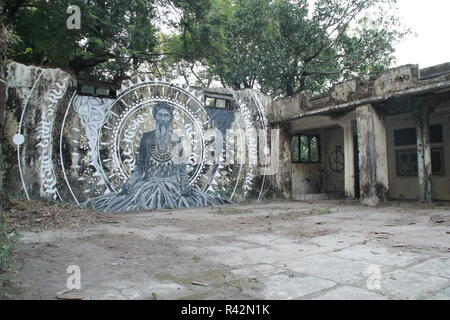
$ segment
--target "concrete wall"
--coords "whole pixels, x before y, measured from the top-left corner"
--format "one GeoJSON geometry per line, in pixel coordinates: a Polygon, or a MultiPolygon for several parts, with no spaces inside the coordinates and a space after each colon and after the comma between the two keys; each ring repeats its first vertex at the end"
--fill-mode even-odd
{"type": "Polygon", "coordinates": [[[321,170],[322,168],[322,164],[292,164],[292,192],[294,200],[300,198],[297,196],[303,195],[318,194],[322,193],[322,174],[321,170]]]}
{"type": "MultiPolygon", "coordinates": [[[[270,121],[278,122],[289,121],[296,118],[303,117],[308,114],[313,115],[318,111],[324,114],[337,110],[349,103],[361,100],[378,97],[378,98],[390,96],[396,92],[413,88],[417,86],[432,84],[434,80],[423,80],[419,79],[419,69],[418,65],[406,65],[382,71],[374,80],[364,79],[354,79],[339,83],[330,88],[326,96],[314,97],[309,97],[309,93],[305,92],[292,97],[275,100],[268,111],[268,117],[270,121]]],[[[450,78],[450,73],[439,80],[447,82],[450,78]]]]}
{"type": "Polygon", "coordinates": [[[340,192],[344,192],[344,172],[343,153],[336,152],[338,147],[343,147],[343,130],[338,126],[333,128],[318,130],[294,131],[294,134],[306,133],[307,134],[319,134],[321,138],[321,162],[317,164],[297,164],[293,163],[291,166],[292,170],[292,197],[295,199],[304,199],[303,195],[316,195],[325,192],[329,193],[340,192]],[[336,156],[338,157],[337,166],[332,169],[330,165],[330,157],[334,160],[336,156]]]}
{"type": "Polygon", "coordinates": [[[345,192],[344,179],[344,165],[342,162],[342,166],[343,167],[339,166],[343,159],[344,144],[343,129],[340,127],[328,129],[323,131],[323,136],[324,154],[323,163],[326,170],[326,185],[326,192],[345,192]],[[338,147],[342,147],[342,153],[336,151],[338,147]],[[335,165],[330,165],[330,159],[333,164],[335,165]],[[335,170],[342,168],[342,172],[338,170],[335,170]]]}
{"type": "MultiPolygon", "coordinates": [[[[197,88],[179,88],[168,83],[143,76],[124,81],[117,93],[117,99],[111,99],[81,96],[76,93],[76,79],[71,75],[59,69],[45,69],[11,62],[7,67],[8,99],[6,105],[5,124],[1,129],[6,136],[9,168],[7,186],[12,197],[41,198],[58,201],[81,203],[90,199],[118,192],[135,167],[140,141],[144,133],[154,129],[155,125],[151,109],[160,101],[170,104],[174,110],[173,129],[185,137],[190,151],[187,167],[191,186],[208,193],[219,195],[236,202],[252,199],[263,199],[272,189],[270,176],[276,173],[266,171],[267,164],[262,159],[262,150],[267,149],[270,158],[270,135],[266,111],[272,99],[256,91],[250,90],[237,91],[220,89],[218,93],[231,95],[236,107],[233,111],[211,110],[203,106],[204,91],[197,88]],[[214,137],[209,133],[222,132],[228,135],[227,130],[236,130],[238,136],[244,137],[245,155],[242,162],[214,164],[210,155],[215,153],[214,137]]],[[[238,151],[234,148],[231,153],[238,151]]]]}
{"type": "Polygon", "coordinates": [[[387,141],[384,114],[369,104],[357,108],[356,112],[357,116],[358,147],[359,153],[360,182],[361,194],[361,201],[364,205],[375,206],[387,200],[389,191],[388,168],[387,141]]]}
{"type": "MultiPolygon", "coordinates": [[[[386,122],[388,138],[388,153],[389,175],[390,188],[389,197],[395,199],[418,199],[418,181],[417,176],[399,176],[397,172],[397,159],[396,150],[405,150],[416,149],[415,145],[409,146],[395,147],[394,142],[394,130],[405,128],[415,128],[416,123],[412,114],[403,114],[399,115],[386,117],[386,122]]],[[[434,125],[441,124],[443,129],[443,138],[444,142],[440,144],[432,144],[431,148],[444,148],[444,175],[432,175],[433,200],[450,200],[450,177],[449,173],[450,167],[450,106],[435,109],[430,116],[430,125],[434,125]]]]}

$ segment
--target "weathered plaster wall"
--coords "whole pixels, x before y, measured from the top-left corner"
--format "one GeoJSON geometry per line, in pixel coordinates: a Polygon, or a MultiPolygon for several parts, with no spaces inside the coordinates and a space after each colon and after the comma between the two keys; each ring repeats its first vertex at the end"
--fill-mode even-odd
{"type": "Polygon", "coordinates": [[[296,96],[288,98],[275,100],[268,112],[268,118],[274,122],[282,122],[312,115],[324,114],[338,110],[351,109],[364,104],[374,102],[388,98],[395,94],[408,91],[418,87],[432,85],[441,82],[445,82],[450,80],[450,73],[434,79],[421,79],[418,65],[406,65],[383,71],[375,79],[352,79],[335,85],[331,88],[326,96],[316,97],[309,97],[309,93],[302,93],[296,96]],[[286,106],[284,110],[279,106],[286,106]]]}
{"type": "Polygon", "coordinates": [[[308,93],[301,93],[294,96],[281,99],[275,100],[270,104],[268,111],[268,117],[269,121],[275,121],[279,119],[288,119],[294,117],[299,114],[306,112],[312,108],[312,106],[309,101],[309,97],[308,93]]]}
{"type": "Polygon", "coordinates": [[[58,113],[64,105],[68,104],[70,95],[73,90],[74,80],[72,76],[58,69],[43,69],[36,67],[23,65],[11,62],[7,67],[8,99],[6,107],[6,114],[7,124],[4,128],[8,143],[8,153],[10,166],[7,183],[12,196],[18,196],[20,190],[22,196],[34,198],[46,198],[55,200],[59,198],[58,189],[64,189],[60,181],[61,188],[58,188],[56,177],[58,171],[53,165],[58,163],[58,156],[59,145],[54,139],[60,127],[60,114],[58,113]]]}
{"type": "Polygon", "coordinates": [[[315,195],[323,193],[340,193],[344,192],[344,173],[343,142],[343,135],[342,128],[337,127],[320,130],[308,130],[294,131],[294,134],[304,133],[311,134],[319,134],[321,138],[321,159],[320,163],[314,164],[292,164],[292,195],[294,199],[304,199],[303,195],[315,195]]]}
{"type": "Polygon", "coordinates": [[[298,196],[305,195],[318,194],[322,193],[323,178],[322,169],[322,164],[292,164],[292,191],[294,199],[298,199],[298,196]]]}
{"type": "Polygon", "coordinates": [[[272,177],[272,184],[273,190],[272,197],[275,198],[288,199],[292,198],[292,185],[293,181],[292,166],[291,141],[292,134],[291,129],[289,125],[276,125],[271,128],[277,133],[278,137],[276,144],[279,147],[272,151],[279,160],[277,174],[272,177]]]}
{"type": "MultiPolygon", "coordinates": [[[[450,71],[447,64],[420,70],[418,65],[407,65],[383,71],[373,78],[355,79],[336,84],[329,91],[327,95],[309,98],[308,92],[296,96],[277,100],[272,103],[268,111],[268,118],[274,124],[289,124],[293,133],[307,133],[312,130],[322,130],[323,137],[322,146],[327,154],[322,157],[322,166],[312,165],[292,165],[292,185],[293,195],[315,192],[310,177],[323,170],[326,192],[343,191],[347,180],[347,195],[353,197],[352,185],[354,180],[359,185],[363,203],[370,205],[377,205],[388,197],[401,198],[417,198],[417,177],[397,177],[395,164],[396,156],[392,146],[392,128],[386,129],[384,113],[389,108],[388,113],[403,112],[409,108],[401,103],[407,99],[420,100],[426,97],[427,107],[431,109],[436,108],[448,94],[450,83],[450,71]],[[332,141],[341,139],[343,135],[338,132],[326,134],[323,129],[333,126],[346,126],[348,138],[350,135],[348,123],[355,121],[356,112],[357,124],[359,159],[359,184],[357,180],[358,176],[353,177],[352,168],[347,168],[348,175],[330,172],[327,158],[334,150],[337,143],[344,147],[344,141],[332,141]]],[[[448,140],[446,140],[444,153],[445,157],[445,176],[433,176],[433,199],[448,199],[450,181],[446,173],[450,165],[448,161],[448,140]]],[[[444,123],[444,131],[448,126],[448,113],[436,111],[430,118],[431,124],[444,123]]],[[[345,148],[347,157],[352,157],[351,149],[345,148]]],[[[347,145],[351,146],[351,140],[347,138],[347,145]]]]}
{"type": "Polygon", "coordinates": [[[236,107],[234,111],[208,109],[203,106],[203,90],[192,88],[179,88],[163,81],[150,79],[144,76],[124,82],[116,100],[80,96],[75,92],[76,80],[72,75],[57,69],[46,69],[14,63],[7,65],[8,100],[6,104],[6,126],[1,130],[6,134],[8,161],[10,165],[7,184],[13,197],[43,198],[53,200],[80,203],[90,199],[119,191],[134,169],[140,141],[144,133],[154,129],[155,123],[151,113],[157,102],[165,102],[172,106],[174,113],[173,129],[185,138],[183,146],[191,152],[187,166],[191,185],[206,192],[221,196],[232,201],[243,201],[249,199],[262,199],[266,196],[271,196],[270,190],[277,188],[270,185],[276,172],[268,171],[271,145],[267,111],[271,99],[254,90],[237,91],[216,90],[220,93],[232,94],[236,107]],[[226,139],[222,151],[215,149],[216,132],[244,137],[244,157],[231,162],[224,162],[224,158],[230,159],[238,152],[236,145],[226,150],[225,145],[232,139],[226,139]]]}
{"type": "MultiPolygon", "coordinates": [[[[415,149],[416,145],[410,146],[404,146],[396,147],[394,144],[394,129],[415,128],[416,124],[415,120],[412,114],[402,114],[400,115],[390,116],[386,118],[388,137],[388,153],[389,175],[390,190],[389,197],[395,199],[418,199],[418,180],[417,176],[399,176],[397,172],[397,150],[408,150],[415,149]]],[[[431,149],[440,148],[444,148],[444,175],[432,175],[432,195],[434,200],[450,200],[450,178],[449,174],[450,166],[450,106],[435,109],[430,116],[430,125],[442,124],[444,143],[431,144],[431,149]]]]}
{"type": "Polygon", "coordinates": [[[384,116],[371,105],[366,105],[358,107],[356,112],[357,118],[358,143],[359,149],[360,182],[361,192],[361,200],[363,204],[370,206],[375,206],[387,200],[389,190],[387,148],[387,140],[384,116]]]}
{"type": "Polygon", "coordinates": [[[343,129],[339,127],[328,129],[323,131],[323,146],[325,150],[324,155],[323,162],[326,169],[325,174],[326,188],[326,192],[345,192],[344,179],[344,155],[343,150],[344,144],[343,129]]]}

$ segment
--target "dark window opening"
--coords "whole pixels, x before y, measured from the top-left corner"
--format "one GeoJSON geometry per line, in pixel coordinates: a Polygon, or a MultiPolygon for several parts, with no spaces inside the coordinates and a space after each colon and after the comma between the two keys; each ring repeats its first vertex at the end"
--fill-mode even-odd
{"type": "MultiPolygon", "coordinates": [[[[417,176],[418,172],[418,155],[416,149],[412,150],[397,150],[397,172],[399,176],[417,176]]],[[[432,149],[431,154],[431,159],[432,171],[433,175],[444,175],[444,156],[443,149],[432,149]]]]}
{"type": "Polygon", "coordinates": [[[432,150],[431,155],[432,170],[433,174],[439,175],[443,175],[444,174],[443,161],[443,150],[441,149],[437,150],[432,150]]]}
{"type": "Polygon", "coordinates": [[[417,139],[416,128],[409,128],[405,129],[399,129],[394,131],[394,140],[395,146],[403,146],[414,145],[417,143],[417,139]]]}
{"type": "Polygon", "coordinates": [[[116,99],[116,89],[115,85],[108,83],[96,81],[88,80],[77,80],[77,90],[78,94],[86,96],[92,96],[96,97],[105,98],[116,99]]]}
{"type": "Polygon", "coordinates": [[[232,110],[233,108],[233,97],[230,95],[222,95],[209,93],[205,93],[205,98],[204,102],[206,107],[208,107],[224,109],[232,110]]]}
{"type": "Polygon", "coordinates": [[[443,134],[442,125],[433,125],[435,126],[430,126],[430,143],[442,143],[443,141],[443,134]]]}
{"type": "MultiPolygon", "coordinates": [[[[394,142],[395,146],[402,146],[417,145],[417,135],[416,128],[408,128],[402,129],[394,130],[394,142]]],[[[429,127],[430,143],[443,143],[443,136],[442,125],[434,125],[429,127]]]]}
{"type": "Polygon", "coordinates": [[[320,156],[320,135],[307,135],[303,135],[293,136],[292,147],[292,159],[293,163],[318,163],[321,161],[320,156]]]}

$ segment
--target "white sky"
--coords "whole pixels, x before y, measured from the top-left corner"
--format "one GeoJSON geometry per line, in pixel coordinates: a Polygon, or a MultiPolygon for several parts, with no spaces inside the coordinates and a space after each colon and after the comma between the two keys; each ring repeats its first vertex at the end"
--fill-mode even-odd
{"type": "Polygon", "coordinates": [[[432,66],[450,61],[450,0],[398,0],[399,15],[404,25],[411,28],[413,32],[417,33],[417,37],[412,36],[398,45],[397,46],[395,55],[397,59],[396,66],[407,64],[419,64],[421,68],[432,66]]]}

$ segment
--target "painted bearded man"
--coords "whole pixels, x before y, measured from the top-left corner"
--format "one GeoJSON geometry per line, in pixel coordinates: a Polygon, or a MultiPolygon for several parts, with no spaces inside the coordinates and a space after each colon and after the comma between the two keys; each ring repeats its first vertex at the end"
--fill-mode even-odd
{"type": "Polygon", "coordinates": [[[107,195],[84,202],[83,207],[106,211],[136,211],[168,208],[195,207],[224,204],[229,202],[217,196],[208,194],[190,186],[185,162],[180,160],[184,158],[181,138],[172,131],[173,110],[167,103],[160,102],[152,109],[152,114],[156,122],[155,130],[144,133],[140,145],[139,152],[135,168],[130,177],[124,184],[120,193],[107,195]]]}

